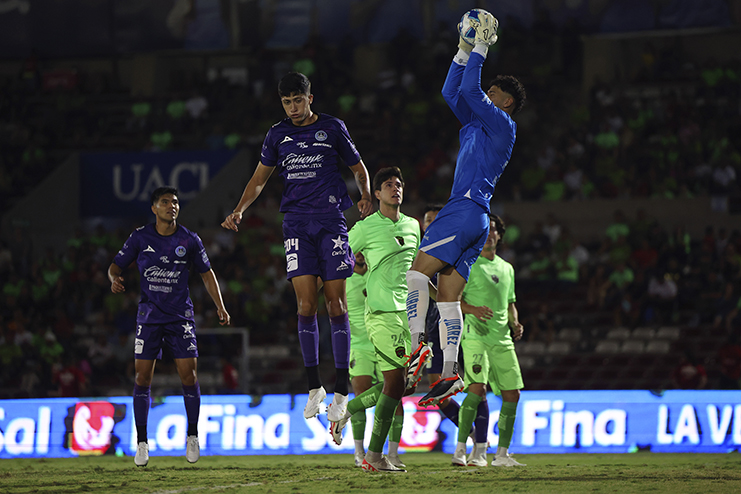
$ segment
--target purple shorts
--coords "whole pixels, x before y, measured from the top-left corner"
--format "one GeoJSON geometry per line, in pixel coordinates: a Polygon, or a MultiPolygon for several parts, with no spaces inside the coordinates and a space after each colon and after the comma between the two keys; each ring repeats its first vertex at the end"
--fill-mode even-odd
{"type": "Polygon", "coordinates": [[[320,217],[304,217],[300,218],[285,216],[283,223],[284,249],[285,247],[287,279],[303,275],[312,275],[321,277],[323,281],[348,278],[352,275],[354,266],[354,258],[348,243],[347,227],[344,216],[320,217]]]}
{"type": "Polygon", "coordinates": [[[173,358],[193,358],[198,357],[198,351],[195,330],[195,326],[193,322],[184,321],[184,322],[161,324],[137,324],[137,330],[134,349],[135,359],[152,360],[161,358],[163,343],[172,353],[173,358]]]}

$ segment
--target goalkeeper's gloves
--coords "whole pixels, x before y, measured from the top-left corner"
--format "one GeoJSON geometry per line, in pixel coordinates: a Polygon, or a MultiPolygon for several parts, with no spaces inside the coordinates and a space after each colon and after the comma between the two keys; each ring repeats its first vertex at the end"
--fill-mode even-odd
{"type": "Polygon", "coordinates": [[[477,45],[481,44],[489,47],[496,43],[497,39],[498,20],[491,14],[487,12],[482,12],[483,15],[480,15],[479,21],[474,25],[475,33],[474,43],[477,45]]]}
{"type": "Polygon", "coordinates": [[[474,46],[470,44],[464,40],[462,36],[459,36],[459,40],[458,47],[459,49],[467,54],[470,54],[474,46]]]}

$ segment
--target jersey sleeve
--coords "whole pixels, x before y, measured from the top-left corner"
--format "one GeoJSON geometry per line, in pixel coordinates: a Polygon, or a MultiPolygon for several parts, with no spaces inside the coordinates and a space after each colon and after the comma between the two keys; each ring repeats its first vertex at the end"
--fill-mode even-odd
{"type": "Polygon", "coordinates": [[[508,265],[508,269],[510,273],[509,275],[511,280],[509,287],[509,291],[507,300],[509,304],[516,303],[515,286],[515,280],[514,269],[512,265],[508,265]]]}
{"type": "Polygon", "coordinates": [[[453,61],[450,67],[442,89],[442,95],[448,105],[461,123],[465,125],[471,121],[472,117],[472,111],[468,104],[462,96],[461,91],[461,84],[465,66],[453,61]]]}
{"type": "Polygon", "coordinates": [[[511,128],[511,120],[507,113],[494,105],[482,89],[480,84],[482,67],[485,59],[482,55],[472,52],[468,63],[463,71],[461,86],[461,95],[470,108],[470,111],[479,119],[486,130],[495,134],[511,128]]]}
{"type": "Polygon", "coordinates": [[[277,162],[277,148],[274,143],[273,134],[273,127],[267,133],[262,145],[260,162],[265,166],[274,167],[277,162]]]}
{"type": "Polygon", "coordinates": [[[212,268],[207,253],[199,236],[194,233],[191,241],[192,245],[190,252],[192,252],[192,261],[197,271],[201,274],[207,272],[212,268]]]}
{"type": "Polygon", "coordinates": [[[338,153],[347,166],[353,166],[361,161],[361,157],[343,121],[338,120],[338,127],[337,129],[338,135],[336,147],[338,153]]]}
{"type": "Polygon", "coordinates": [[[355,252],[362,252],[367,244],[361,223],[362,222],[357,222],[350,230],[348,233],[348,242],[352,251],[355,252]]]}
{"type": "Polygon", "coordinates": [[[139,252],[138,237],[135,230],[129,237],[113,259],[113,263],[125,270],[130,264],[136,260],[139,252]]]}

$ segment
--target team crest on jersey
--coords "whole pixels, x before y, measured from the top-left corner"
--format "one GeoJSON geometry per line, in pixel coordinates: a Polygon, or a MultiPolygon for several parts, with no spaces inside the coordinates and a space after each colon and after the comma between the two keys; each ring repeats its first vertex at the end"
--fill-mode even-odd
{"type": "Polygon", "coordinates": [[[175,252],[178,257],[182,257],[185,256],[186,252],[186,248],[183,246],[178,246],[175,250],[175,252]]]}
{"type": "Polygon", "coordinates": [[[477,364],[473,366],[472,369],[475,374],[479,374],[480,373],[482,369],[481,365],[477,364]]]}
{"type": "Polygon", "coordinates": [[[396,236],[395,239],[400,246],[404,246],[404,238],[400,236],[396,236]]]}
{"type": "Polygon", "coordinates": [[[315,139],[318,141],[325,141],[327,138],[328,137],[326,132],[322,130],[320,130],[315,133],[315,139]]]}
{"type": "Polygon", "coordinates": [[[356,360],[354,359],[350,361],[350,368],[354,368],[356,364],[356,360]]]}
{"type": "Polygon", "coordinates": [[[491,277],[494,282],[494,283],[498,284],[500,281],[499,277],[495,275],[492,275],[491,277]]]}
{"type": "Polygon", "coordinates": [[[396,357],[401,358],[405,356],[406,352],[405,353],[405,348],[402,346],[395,348],[396,357]]]}

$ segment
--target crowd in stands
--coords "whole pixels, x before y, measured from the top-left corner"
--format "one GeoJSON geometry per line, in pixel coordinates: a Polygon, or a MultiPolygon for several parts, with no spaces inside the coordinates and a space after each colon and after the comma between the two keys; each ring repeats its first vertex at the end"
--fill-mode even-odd
{"type": "MultiPolygon", "coordinates": [[[[76,73],[72,87],[55,88],[41,76],[43,62],[25,63],[19,77],[0,77],[0,210],[7,211],[73,152],[258,148],[268,127],[283,116],[274,89],[276,79],[289,70],[300,69],[313,80],[314,109],[344,119],[371,173],[384,166],[399,165],[408,181],[406,202],[415,205],[447,200],[460,128],[438,93],[455,46],[454,33],[443,32],[427,43],[401,37],[389,46],[392,62],[372,81],[353,78],[352,43],[330,48],[313,39],[298,55],[256,51],[243,77],[180,73],[167,94],[150,97],[133,95],[108,73],[76,73]]],[[[518,121],[520,131],[512,160],[497,187],[497,200],[556,202],[597,198],[710,196],[717,211],[739,211],[741,164],[741,64],[709,61],[702,66],[685,63],[679,48],[658,53],[647,43],[641,69],[626,80],[596,83],[585,101],[577,69],[552,64],[554,47],[572,44],[546,42],[514,29],[493,49],[485,72],[516,73],[528,88],[529,102],[518,121]]],[[[673,326],[702,329],[717,335],[717,348],[703,356],[705,379],[686,378],[683,370],[661,376],[671,386],[738,386],[741,349],[733,338],[741,329],[741,232],[709,227],[703,238],[692,238],[681,228],[658,224],[645,210],[630,219],[619,210],[597,243],[574,237],[555,209],[529,236],[522,236],[513,210],[502,255],[516,266],[521,314],[529,341],[555,342],[563,329],[575,325],[585,332],[612,327],[673,326]],[[577,319],[583,314],[599,314],[601,319],[577,319]]],[[[104,271],[130,231],[100,228],[79,232],[61,251],[36,252],[21,227],[3,233],[0,250],[0,396],[4,397],[69,396],[106,393],[117,387],[127,393],[132,381],[132,339],[138,286],[136,270],[126,271],[127,294],[113,296],[104,271]]],[[[285,279],[282,240],[276,217],[280,183],[272,182],[237,236],[214,230],[201,231],[235,326],[251,328],[251,345],[295,348],[294,295],[285,279]]],[[[304,382],[287,377],[301,357],[292,353],[274,366],[272,376],[249,380],[250,392],[302,392],[304,382]]],[[[221,390],[235,389],[233,347],[213,337],[198,338],[202,354],[218,354],[231,379],[221,390]]],[[[200,328],[217,325],[204,288],[196,283],[191,289],[200,328]]],[[[671,347],[678,366],[684,346],[671,347]]],[[[566,36],[545,30],[541,36],[566,36]]],[[[684,367],[698,359],[688,354],[684,367]]]]}

